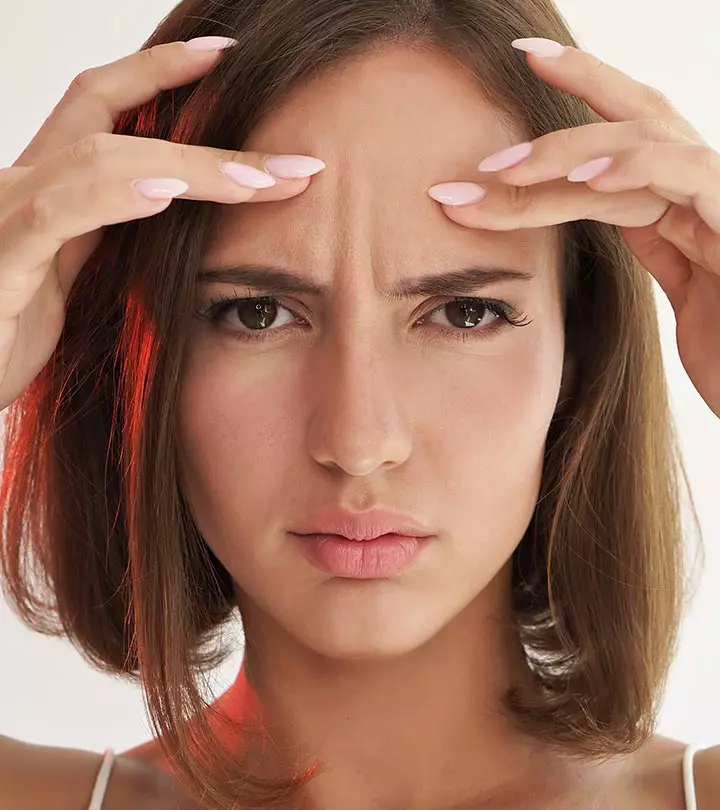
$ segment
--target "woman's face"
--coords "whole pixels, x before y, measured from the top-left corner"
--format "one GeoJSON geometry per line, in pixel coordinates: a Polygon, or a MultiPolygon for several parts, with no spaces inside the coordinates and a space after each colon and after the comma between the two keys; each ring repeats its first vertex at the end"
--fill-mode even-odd
{"type": "MultiPolygon", "coordinates": [[[[451,221],[426,192],[436,182],[475,179],[481,158],[516,141],[466,73],[442,56],[395,46],[359,60],[298,90],[256,129],[245,148],[273,153],[301,153],[323,158],[327,166],[301,195],[284,201],[226,206],[204,268],[254,263],[274,265],[328,287],[326,296],[280,295],[261,333],[248,309],[228,309],[219,322],[194,321],[185,360],[179,426],[183,486],[199,531],[233,578],[246,627],[278,632],[323,655],[340,658],[401,654],[423,645],[472,603],[487,599],[529,524],[538,495],[546,437],[560,391],[564,354],[563,318],[559,290],[559,251],[554,230],[546,229],[502,233],[467,229],[451,221]],[[413,515],[434,533],[408,570],[388,578],[352,579],[330,576],[307,560],[295,535],[316,508],[330,504],[358,511],[380,506],[413,515]],[[507,302],[531,324],[513,328],[488,309],[470,313],[470,328],[462,329],[462,311],[439,295],[391,300],[382,292],[402,281],[473,266],[512,268],[535,274],[532,280],[506,280],[462,294],[507,302]],[[261,340],[240,341],[248,332],[261,340]]],[[[250,297],[266,291],[216,283],[198,287],[198,307],[215,295],[250,297]]],[[[511,193],[499,184],[489,194],[511,193]]]]}

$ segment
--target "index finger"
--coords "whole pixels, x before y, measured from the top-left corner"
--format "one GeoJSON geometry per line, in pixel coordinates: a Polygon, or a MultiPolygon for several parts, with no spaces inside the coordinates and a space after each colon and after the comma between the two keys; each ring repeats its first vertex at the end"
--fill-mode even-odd
{"type": "Polygon", "coordinates": [[[595,112],[608,121],[617,122],[656,118],[672,121],[674,128],[695,142],[705,143],[702,137],[687,120],[683,118],[667,97],[657,88],[643,83],[586,51],[570,46],[555,49],[555,55],[544,58],[532,53],[538,44],[543,45],[547,40],[530,38],[514,41],[512,46],[519,50],[527,50],[531,55],[528,63],[536,74],[557,88],[585,100],[595,112]]]}
{"type": "Polygon", "coordinates": [[[38,164],[54,152],[97,132],[112,132],[119,115],[152,99],[162,91],[187,84],[200,78],[217,60],[218,51],[238,43],[234,39],[223,37],[203,37],[201,45],[216,46],[211,50],[198,50],[184,42],[165,43],[144,49],[108,64],[87,69],[78,75],[30,143],[15,161],[13,166],[30,166],[38,164]]]}

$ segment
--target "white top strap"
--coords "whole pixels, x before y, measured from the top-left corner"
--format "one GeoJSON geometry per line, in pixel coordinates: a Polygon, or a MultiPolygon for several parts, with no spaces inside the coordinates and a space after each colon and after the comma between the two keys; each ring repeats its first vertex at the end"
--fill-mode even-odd
{"type": "Polygon", "coordinates": [[[697,810],[697,804],[693,769],[695,753],[697,752],[698,748],[689,744],[686,748],[683,759],[683,779],[685,796],[686,810],[697,810]]]}
{"type": "Polygon", "coordinates": [[[88,810],[102,810],[104,800],[115,757],[113,749],[107,749],[104,753],[99,771],[96,778],[88,810]]]}

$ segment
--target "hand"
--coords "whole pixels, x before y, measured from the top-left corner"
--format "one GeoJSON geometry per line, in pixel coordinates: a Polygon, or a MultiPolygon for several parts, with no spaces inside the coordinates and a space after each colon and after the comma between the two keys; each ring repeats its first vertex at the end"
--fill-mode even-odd
{"type": "MultiPolygon", "coordinates": [[[[501,231],[551,226],[584,218],[617,225],[628,247],[664,290],[673,308],[677,324],[676,336],[681,362],[698,392],[714,413],[720,417],[720,157],[660,93],[577,48],[558,46],[559,55],[547,58],[531,54],[527,62],[540,78],[585,100],[606,122],[552,132],[516,150],[512,168],[478,166],[481,171],[495,171],[491,179],[517,188],[513,195],[489,192],[481,202],[453,206],[443,185],[433,186],[430,195],[444,203],[443,210],[456,223],[470,227],[501,231]]],[[[526,40],[513,43],[520,48],[548,40],[526,40]]]]}
{"type": "Polygon", "coordinates": [[[146,49],[109,64],[81,73],[13,167],[0,170],[0,411],[17,398],[42,369],[55,349],[64,324],[66,300],[77,275],[97,245],[107,225],[153,216],[169,207],[173,197],[229,203],[281,200],[297,195],[309,187],[309,176],[325,168],[323,162],[305,158],[304,174],[293,170],[286,156],[272,156],[173,143],[169,141],[111,134],[118,114],[150,101],[157,92],[199,80],[218,60],[218,50],[194,50],[177,41],[146,49]],[[230,161],[230,169],[244,174],[234,180],[221,169],[220,162],[230,161]],[[275,176],[300,179],[275,180],[275,176]]]}

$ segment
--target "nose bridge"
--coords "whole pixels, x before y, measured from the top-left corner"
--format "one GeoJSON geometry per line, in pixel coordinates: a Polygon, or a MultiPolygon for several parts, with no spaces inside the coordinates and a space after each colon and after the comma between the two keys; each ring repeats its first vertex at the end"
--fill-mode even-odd
{"type": "Polygon", "coordinates": [[[367,475],[377,468],[398,465],[407,459],[411,448],[411,433],[400,373],[401,353],[396,326],[390,309],[380,301],[370,272],[346,266],[342,273],[352,273],[352,283],[339,282],[342,288],[334,298],[322,340],[318,345],[311,373],[317,382],[312,387],[312,413],[308,431],[308,450],[319,464],[340,467],[350,475],[367,475]]]}

